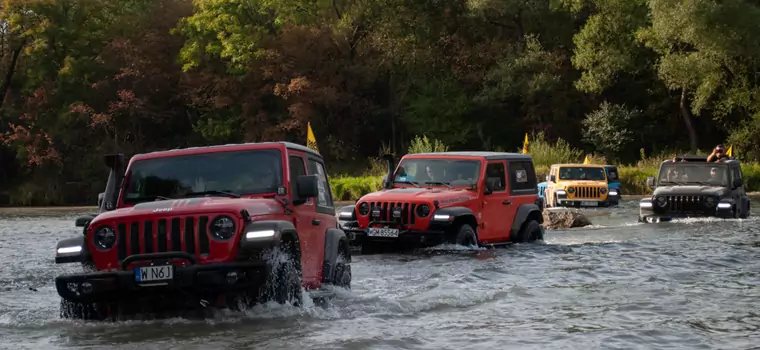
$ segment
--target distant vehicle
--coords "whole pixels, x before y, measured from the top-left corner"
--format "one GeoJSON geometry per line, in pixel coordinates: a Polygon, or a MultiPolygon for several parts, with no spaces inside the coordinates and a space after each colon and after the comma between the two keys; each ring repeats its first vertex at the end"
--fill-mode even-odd
{"type": "Polygon", "coordinates": [[[532,157],[524,154],[492,152],[442,152],[405,155],[396,168],[392,156],[387,156],[388,172],[384,179],[384,188],[380,191],[368,194],[359,199],[355,205],[340,208],[339,219],[343,229],[349,236],[353,245],[361,245],[363,254],[368,254],[390,245],[400,249],[449,243],[467,246],[487,246],[514,243],[530,242],[543,239],[542,217],[543,201],[537,196],[536,177],[532,157]]]}
{"type": "Polygon", "coordinates": [[[647,186],[654,190],[651,196],[640,201],[639,221],[648,223],[652,222],[669,221],[675,218],[702,217],[737,218],[748,218],[750,214],[750,199],[745,190],[742,171],[740,162],[734,159],[730,159],[720,162],[706,162],[705,156],[679,156],[675,161],[669,160],[663,161],[660,166],[657,177],[647,177],[647,186]]]}
{"type": "Polygon", "coordinates": [[[344,232],[338,227],[324,163],[319,154],[303,146],[285,142],[268,142],[181,149],[135,155],[124,170],[124,155],[106,155],[107,166],[111,169],[105,192],[99,195],[99,214],[77,218],[76,226],[84,228],[81,235],[60,241],[56,248],[55,263],[81,263],[85,270],[80,273],[57,276],[54,283],[61,298],[61,317],[84,319],[112,319],[118,316],[147,312],[178,311],[209,306],[226,307],[272,300],[302,305],[302,288],[314,292],[329,284],[350,288],[351,279],[349,242],[344,232]]]}
{"type": "Polygon", "coordinates": [[[549,175],[545,177],[547,181],[538,185],[544,189],[541,193],[547,207],[605,207],[618,205],[620,198],[620,184],[616,167],[608,165],[584,164],[555,164],[550,167],[549,175]]]}

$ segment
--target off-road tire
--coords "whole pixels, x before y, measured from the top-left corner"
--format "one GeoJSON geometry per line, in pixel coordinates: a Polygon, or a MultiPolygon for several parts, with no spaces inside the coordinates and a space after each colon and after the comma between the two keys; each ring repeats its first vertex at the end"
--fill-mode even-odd
{"type": "Polygon", "coordinates": [[[528,243],[533,242],[539,240],[543,240],[543,231],[539,222],[533,219],[529,219],[524,222],[520,230],[516,236],[512,240],[513,243],[528,243]]]}
{"type": "Polygon", "coordinates": [[[455,231],[450,234],[448,243],[453,244],[464,246],[471,246],[478,247],[477,237],[474,229],[468,224],[462,224],[455,231]]]}
{"type": "Polygon", "coordinates": [[[288,302],[295,306],[300,306],[303,304],[302,281],[302,274],[301,263],[297,248],[293,242],[285,241],[277,247],[267,252],[268,266],[270,269],[270,273],[263,288],[262,295],[263,301],[275,301],[280,304],[284,304],[288,302]]]}
{"type": "Polygon", "coordinates": [[[744,219],[748,218],[750,215],[750,204],[751,203],[747,202],[745,208],[745,209],[739,216],[739,218],[744,219]]]}
{"type": "Polygon", "coordinates": [[[350,262],[351,260],[350,253],[347,247],[341,245],[338,252],[337,257],[333,281],[333,285],[347,289],[351,288],[352,275],[350,262]]]}

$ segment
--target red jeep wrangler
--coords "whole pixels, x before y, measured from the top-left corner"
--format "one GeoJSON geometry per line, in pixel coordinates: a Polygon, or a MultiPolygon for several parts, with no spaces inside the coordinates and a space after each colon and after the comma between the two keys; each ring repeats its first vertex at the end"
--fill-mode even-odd
{"type": "Polygon", "coordinates": [[[55,283],[61,299],[61,316],[65,318],[102,319],[145,312],[202,310],[208,306],[235,307],[271,300],[298,305],[302,302],[302,289],[315,290],[327,284],[350,288],[351,279],[349,241],[338,225],[323,160],[319,154],[306,147],[286,142],[271,142],[180,149],[135,155],[124,172],[124,156],[120,154],[105,156],[110,172],[105,192],[99,195],[99,214],[77,218],[76,226],[83,227],[82,235],[60,241],[56,248],[56,263],[81,263],[85,269],[82,274],[56,276],[55,283]]]}
{"type": "Polygon", "coordinates": [[[488,152],[443,152],[439,153],[410,154],[403,157],[395,170],[392,154],[384,156],[388,162],[388,173],[383,180],[384,189],[364,196],[353,206],[341,207],[338,217],[342,228],[349,235],[352,245],[362,245],[362,253],[368,254],[382,245],[393,244],[404,246],[431,246],[443,243],[477,246],[482,245],[492,246],[510,243],[529,242],[543,239],[542,217],[543,201],[538,195],[537,182],[532,157],[524,154],[488,152]]]}

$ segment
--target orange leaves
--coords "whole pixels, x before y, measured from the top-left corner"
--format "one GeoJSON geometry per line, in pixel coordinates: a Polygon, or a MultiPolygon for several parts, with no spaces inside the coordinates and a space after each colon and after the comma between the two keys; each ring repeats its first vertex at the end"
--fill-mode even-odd
{"type": "Polygon", "coordinates": [[[32,116],[28,114],[24,114],[20,119],[30,122],[28,126],[17,125],[13,123],[9,124],[10,130],[0,135],[0,141],[7,146],[16,146],[17,150],[26,154],[27,162],[27,166],[38,166],[49,162],[54,164],[61,165],[61,159],[59,153],[53,146],[53,142],[51,138],[44,130],[36,127],[32,116]]]}

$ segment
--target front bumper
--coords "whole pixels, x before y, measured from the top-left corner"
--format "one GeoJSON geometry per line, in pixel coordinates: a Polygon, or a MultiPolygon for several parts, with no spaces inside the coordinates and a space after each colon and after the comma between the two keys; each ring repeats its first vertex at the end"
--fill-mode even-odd
{"type": "MultiPolygon", "coordinates": [[[[372,224],[386,224],[387,228],[397,229],[398,229],[398,235],[393,237],[371,235],[369,228],[361,229],[356,221],[340,221],[341,228],[346,234],[351,245],[356,246],[367,244],[393,244],[426,245],[436,245],[446,242],[446,230],[448,226],[445,224],[434,224],[424,230],[420,230],[407,228],[388,222],[375,222],[372,224]]],[[[386,228],[373,226],[376,228],[386,228]]]]}
{"type": "Polygon", "coordinates": [[[125,300],[160,294],[175,294],[179,295],[187,293],[202,295],[209,293],[225,293],[250,290],[263,284],[269,272],[265,261],[247,261],[196,265],[193,256],[185,253],[172,252],[135,255],[128,257],[123,264],[121,270],[105,272],[98,272],[58,276],[55,280],[57,292],[64,299],[77,302],[88,302],[125,300]],[[173,266],[173,278],[169,280],[152,281],[143,283],[136,281],[136,269],[146,266],[173,266]],[[123,267],[129,263],[139,261],[150,261],[151,265],[142,265],[128,270],[123,267]],[[189,260],[191,264],[187,266],[175,266],[170,262],[177,259],[189,260]]]}
{"type": "Polygon", "coordinates": [[[663,212],[652,209],[651,206],[643,206],[640,204],[639,222],[666,221],[676,218],[723,218],[725,219],[734,217],[734,212],[732,207],[717,207],[713,210],[695,211],[669,211],[663,212]]]}
{"type": "Polygon", "coordinates": [[[562,197],[558,196],[556,202],[557,206],[566,207],[607,207],[617,205],[619,204],[619,196],[608,196],[605,200],[585,199],[569,199],[566,197],[562,197]]]}

